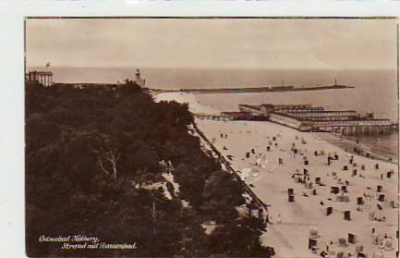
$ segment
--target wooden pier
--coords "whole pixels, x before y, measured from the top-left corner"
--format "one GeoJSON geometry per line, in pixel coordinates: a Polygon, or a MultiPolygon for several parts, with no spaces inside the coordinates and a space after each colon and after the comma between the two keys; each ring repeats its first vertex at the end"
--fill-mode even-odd
{"type": "Polygon", "coordinates": [[[398,131],[398,124],[392,124],[388,125],[371,125],[367,126],[363,125],[347,126],[338,127],[334,127],[330,130],[328,131],[338,133],[344,135],[374,135],[385,134],[389,134],[395,131],[398,131]]]}
{"type": "Polygon", "coordinates": [[[355,112],[353,111],[334,111],[332,112],[320,111],[315,113],[315,115],[309,115],[314,112],[304,115],[293,115],[293,113],[271,112],[269,116],[270,121],[296,129],[300,131],[309,132],[332,132],[344,135],[370,135],[387,134],[398,131],[398,123],[393,123],[388,119],[376,119],[368,117],[364,117],[354,116],[355,112]]]}
{"type": "Polygon", "coordinates": [[[200,119],[212,120],[219,121],[229,121],[233,120],[232,116],[222,114],[216,114],[198,113],[193,113],[193,116],[200,119]]]}

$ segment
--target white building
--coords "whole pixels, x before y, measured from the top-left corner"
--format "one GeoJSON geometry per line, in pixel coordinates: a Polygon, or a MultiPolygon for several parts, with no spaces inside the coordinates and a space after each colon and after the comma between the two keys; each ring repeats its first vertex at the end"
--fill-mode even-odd
{"type": "Polygon", "coordinates": [[[53,84],[52,78],[53,74],[52,72],[44,71],[31,71],[26,74],[26,82],[36,82],[46,87],[52,86],[53,84]]]}

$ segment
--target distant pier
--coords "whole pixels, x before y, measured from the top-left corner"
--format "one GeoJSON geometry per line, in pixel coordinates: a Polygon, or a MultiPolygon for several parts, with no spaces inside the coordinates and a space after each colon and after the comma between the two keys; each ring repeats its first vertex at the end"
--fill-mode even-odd
{"type": "Polygon", "coordinates": [[[227,93],[249,93],[272,92],[281,92],[304,91],[310,91],[325,90],[348,89],[354,88],[354,86],[344,85],[338,85],[333,85],[318,86],[304,85],[299,85],[277,86],[271,86],[249,87],[243,87],[233,88],[229,87],[225,88],[209,88],[187,89],[152,89],[153,91],[158,93],[175,92],[191,93],[204,94],[227,93]]]}

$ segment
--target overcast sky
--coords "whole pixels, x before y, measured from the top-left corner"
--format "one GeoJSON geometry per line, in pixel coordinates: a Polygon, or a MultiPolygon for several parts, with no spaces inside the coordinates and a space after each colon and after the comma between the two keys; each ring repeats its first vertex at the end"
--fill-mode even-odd
{"type": "Polygon", "coordinates": [[[239,68],[316,69],[397,69],[397,20],[358,19],[186,19],[28,19],[26,23],[27,66],[43,66],[49,62],[54,66],[111,67],[173,67],[196,68],[239,68]]]}

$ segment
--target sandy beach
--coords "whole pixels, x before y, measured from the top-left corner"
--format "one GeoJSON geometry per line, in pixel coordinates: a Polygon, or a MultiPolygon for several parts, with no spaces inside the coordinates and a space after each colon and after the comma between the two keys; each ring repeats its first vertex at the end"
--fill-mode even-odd
{"type": "MultiPolygon", "coordinates": [[[[271,206],[268,211],[272,224],[268,224],[267,232],[262,236],[263,245],[274,246],[277,257],[321,257],[321,251],[326,252],[331,257],[356,257],[359,252],[369,257],[395,257],[398,245],[396,234],[398,227],[398,165],[392,162],[375,160],[346,151],[324,140],[321,134],[305,133],[269,122],[237,121],[216,121],[196,119],[196,124],[213,143],[218,150],[230,161],[232,166],[263,202],[271,206]],[[294,202],[288,202],[288,190],[293,188],[294,202]],[[313,239],[316,250],[314,254],[309,248],[309,239],[313,239]],[[350,244],[349,234],[355,237],[350,244]],[[327,215],[328,209],[332,213],[327,215]],[[328,156],[330,161],[328,166],[328,156]]],[[[192,112],[205,112],[199,103],[190,106],[192,112]]],[[[162,100],[174,99],[174,95],[170,95],[162,100]]],[[[178,102],[183,100],[182,96],[178,96],[178,102]]],[[[186,97],[184,101],[196,99],[186,97]]]]}
{"type": "Polygon", "coordinates": [[[197,120],[198,127],[210,138],[225,157],[232,157],[232,167],[243,172],[251,171],[245,181],[253,186],[252,188],[259,198],[271,206],[269,210],[270,219],[273,224],[268,227],[268,231],[263,237],[263,244],[274,246],[278,257],[315,257],[308,248],[308,240],[313,229],[317,231],[317,239],[318,254],[328,246],[329,252],[334,257],[341,251],[356,257],[356,246],[363,246],[364,252],[370,258],[381,253],[386,257],[394,257],[397,250],[396,232],[398,223],[398,210],[389,204],[393,200],[398,207],[397,194],[397,165],[390,163],[370,159],[348,153],[320,139],[317,134],[304,133],[268,122],[256,122],[232,121],[226,122],[203,120],[197,120]],[[375,245],[372,232],[375,227],[375,236],[391,238],[393,243],[393,250],[375,245]],[[306,183],[312,183],[311,187],[297,182],[293,175],[297,174],[303,179],[304,169],[308,169],[306,183]],[[383,202],[377,200],[377,185],[384,187],[380,194],[386,195],[383,202]],[[288,188],[294,189],[295,202],[288,202],[288,188]],[[348,232],[356,236],[356,244],[348,244],[348,232]],[[338,159],[327,165],[327,157],[337,155],[338,159]],[[377,220],[385,217],[385,221],[370,220],[369,216],[373,211],[377,220]],[[338,195],[331,193],[331,187],[340,187],[338,195]],[[350,211],[350,220],[344,220],[344,211],[350,211]],[[338,244],[340,237],[346,238],[346,246],[338,244]],[[363,197],[364,205],[357,205],[357,197],[363,197]],[[327,217],[326,212],[327,207],[332,207],[332,214],[327,217]],[[339,196],[345,196],[349,201],[338,201],[339,196]],[[299,150],[297,155],[291,151],[293,145],[299,150]],[[393,176],[387,178],[387,171],[394,171],[393,176]],[[321,185],[315,184],[317,176],[322,181],[321,185]],[[352,177],[354,168],[358,174],[352,177]],[[284,164],[278,165],[280,157],[284,164]],[[304,165],[305,156],[309,165],[304,165]],[[340,190],[345,185],[347,192],[340,190]],[[250,153],[250,157],[246,159],[246,153],[250,153]],[[348,170],[342,170],[347,164],[348,170]],[[350,165],[350,160],[353,155],[353,161],[350,165]],[[360,169],[363,164],[366,170],[360,169]],[[269,145],[271,151],[266,151],[269,145]],[[312,194],[315,188],[316,195],[312,194]],[[377,163],[379,168],[374,168],[377,163]]]}

